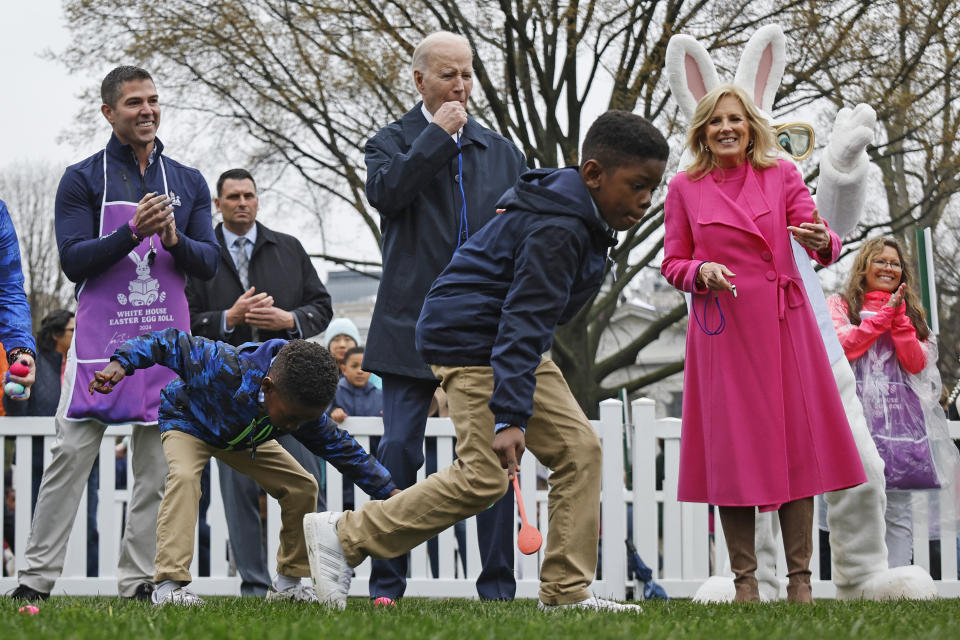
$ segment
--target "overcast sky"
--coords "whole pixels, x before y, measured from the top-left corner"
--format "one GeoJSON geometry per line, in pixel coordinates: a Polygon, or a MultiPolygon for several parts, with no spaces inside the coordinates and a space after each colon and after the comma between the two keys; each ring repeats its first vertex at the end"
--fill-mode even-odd
{"type": "Polygon", "coordinates": [[[70,76],[61,64],[41,58],[39,54],[46,49],[62,50],[68,41],[60,0],[32,0],[28,3],[0,2],[0,84],[3,94],[0,98],[0,166],[23,160],[46,160],[70,163],[92,153],[94,149],[80,150],[56,143],[56,138],[71,122],[81,106],[76,96],[83,88],[96,83],[95,79],[81,75],[70,76]]]}

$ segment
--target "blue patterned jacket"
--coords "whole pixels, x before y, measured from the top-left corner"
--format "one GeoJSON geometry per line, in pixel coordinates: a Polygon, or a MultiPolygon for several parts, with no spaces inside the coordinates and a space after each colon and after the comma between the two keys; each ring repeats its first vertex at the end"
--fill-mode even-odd
{"type": "Polygon", "coordinates": [[[31,330],[31,314],[24,288],[24,284],[18,240],[10,215],[4,202],[0,199],[0,341],[8,352],[18,347],[27,347],[36,352],[36,345],[31,330]]]}
{"type": "MultiPolygon", "coordinates": [[[[280,435],[261,407],[260,386],[272,360],[285,344],[286,340],[274,339],[261,344],[248,343],[235,347],[223,342],[193,336],[172,328],[142,335],[123,344],[112,355],[131,376],[136,369],[144,369],[157,364],[165,366],[180,375],[163,388],[159,414],[160,431],[177,430],[192,435],[216,448],[227,450],[250,449],[253,458],[257,445],[280,435]]],[[[384,500],[395,487],[388,470],[361,447],[349,433],[338,428],[333,421],[322,415],[319,420],[305,423],[291,434],[314,453],[328,461],[372,497],[384,500]]]]}

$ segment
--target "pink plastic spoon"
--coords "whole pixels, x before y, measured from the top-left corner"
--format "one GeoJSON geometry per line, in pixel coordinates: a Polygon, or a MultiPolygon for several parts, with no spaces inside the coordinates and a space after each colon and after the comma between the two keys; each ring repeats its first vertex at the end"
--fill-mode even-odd
{"type": "Polygon", "coordinates": [[[542,544],[542,536],[538,529],[528,524],[517,475],[513,475],[513,484],[522,524],[517,536],[517,545],[520,552],[526,555],[530,555],[536,553],[540,548],[542,544]]]}

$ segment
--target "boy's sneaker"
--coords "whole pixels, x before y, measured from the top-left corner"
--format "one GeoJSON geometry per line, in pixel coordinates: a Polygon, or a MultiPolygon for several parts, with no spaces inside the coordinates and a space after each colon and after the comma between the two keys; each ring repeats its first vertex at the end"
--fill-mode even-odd
{"type": "Polygon", "coordinates": [[[341,610],[345,609],[351,578],[351,569],[348,565],[337,535],[337,524],[343,512],[323,512],[305,514],[303,521],[304,531],[313,583],[318,601],[341,610]]]}
{"type": "Polygon", "coordinates": [[[161,598],[158,591],[153,591],[151,595],[151,601],[154,607],[161,607],[170,604],[180,606],[196,606],[205,604],[204,600],[185,587],[178,587],[161,598]]]}
{"type": "Polygon", "coordinates": [[[574,609],[579,609],[596,611],[627,612],[639,613],[643,610],[639,605],[625,604],[620,603],[610,600],[602,599],[592,595],[591,597],[578,602],[554,605],[548,605],[541,601],[538,602],[538,610],[551,612],[574,609]]]}
{"type": "Polygon", "coordinates": [[[299,584],[294,587],[287,589],[278,591],[272,585],[268,590],[265,597],[265,601],[281,601],[304,602],[319,602],[313,587],[305,584],[299,584]]]}
{"type": "Polygon", "coordinates": [[[9,593],[10,598],[31,602],[35,602],[49,599],[50,594],[48,593],[40,592],[24,585],[18,585],[16,589],[9,593]]]}

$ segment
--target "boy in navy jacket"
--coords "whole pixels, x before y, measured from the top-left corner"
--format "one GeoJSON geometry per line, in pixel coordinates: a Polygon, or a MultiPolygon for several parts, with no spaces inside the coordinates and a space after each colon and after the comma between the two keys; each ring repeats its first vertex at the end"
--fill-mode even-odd
{"type": "Polygon", "coordinates": [[[349,435],[322,414],[334,395],[338,377],[335,359],[322,345],[301,340],[270,340],[261,344],[247,343],[238,347],[190,335],[173,328],[129,339],[112,354],[110,364],[89,383],[90,392],[108,393],[126,376],[159,363],[180,375],[163,389],[158,422],[169,473],[158,519],[154,604],[202,605],[202,600],[184,586],[192,580],[189,568],[192,558],[202,469],[212,455],[255,479],[280,504],[282,521],[276,580],[266,599],[316,601],[313,591],[299,579],[310,575],[306,549],[299,525],[305,514],[315,511],[318,487],[316,481],[274,440],[279,434],[290,433],[317,455],[327,459],[373,497],[385,498],[398,492],[388,472],[349,435]]]}
{"type": "MultiPolygon", "coordinates": [[[[345,351],[340,367],[341,376],[337,387],[333,405],[336,409],[328,414],[328,418],[340,422],[347,417],[383,416],[383,393],[370,381],[371,373],[362,369],[364,351],[363,347],[355,346],[345,351]]],[[[353,483],[343,482],[343,504],[345,509],[352,509],[355,503],[353,483]]],[[[380,437],[372,437],[369,446],[372,451],[376,451],[380,437]]]]}
{"type": "Polygon", "coordinates": [[[370,380],[372,374],[362,369],[362,362],[364,354],[364,347],[355,346],[347,350],[340,365],[341,377],[337,386],[334,403],[335,406],[342,408],[347,417],[354,416],[383,416],[383,394],[370,380]]]}
{"type": "Polygon", "coordinates": [[[319,600],[343,608],[350,569],[368,556],[394,558],[458,521],[484,510],[504,494],[526,445],[550,470],[550,527],[541,571],[540,608],[548,611],[566,607],[619,611],[639,609],[594,597],[587,589],[594,579],[597,561],[600,503],[601,449],[595,431],[574,399],[555,363],[541,355],[550,348],[556,326],[571,319],[598,291],[604,276],[608,249],[615,244],[615,233],[637,224],[651,204],[651,194],[660,183],[670,149],[663,137],[647,120],[627,112],[611,111],[599,117],[585,136],[581,167],[527,171],[496,205],[505,210],[463,244],[434,283],[426,299],[417,326],[417,347],[445,390],[457,435],[457,461],[385,502],[371,501],[355,512],[307,514],[304,524],[314,583],[319,600]]]}

